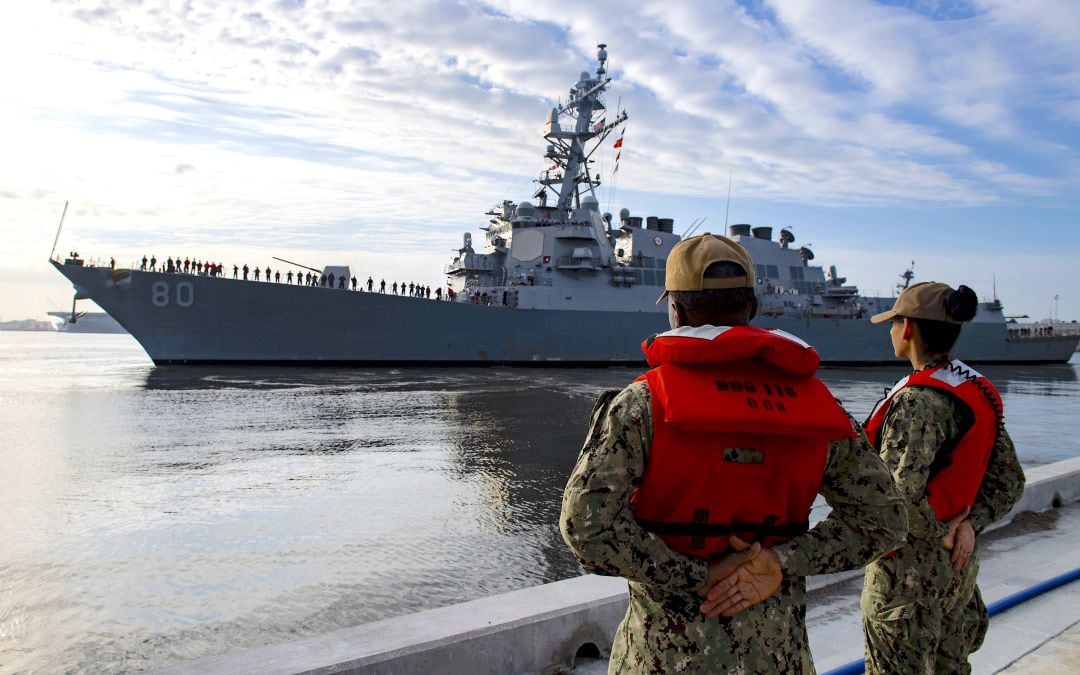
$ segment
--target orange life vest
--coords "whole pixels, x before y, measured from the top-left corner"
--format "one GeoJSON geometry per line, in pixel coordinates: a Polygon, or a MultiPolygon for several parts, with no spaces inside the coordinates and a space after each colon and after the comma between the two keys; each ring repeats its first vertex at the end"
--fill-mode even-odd
{"type": "Polygon", "coordinates": [[[855,436],[849,419],[824,385],[814,376],[819,362],[818,353],[806,343],[785,333],[746,326],[726,327],[707,326],[672,330],[642,344],[651,369],[638,379],[648,382],[652,403],[653,436],[646,469],[632,501],[638,523],[659,536],[674,550],[706,560],[726,552],[730,535],[769,546],[806,530],[811,506],[820,487],[828,454],[828,441],[855,436]]]}
{"type": "Polygon", "coordinates": [[[872,444],[880,450],[882,432],[895,396],[902,389],[913,386],[929,387],[948,393],[965,405],[975,416],[971,426],[951,449],[947,448],[935,460],[926,490],[928,500],[934,509],[936,520],[944,522],[950,520],[973,503],[986,471],[991,452],[996,443],[1003,416],[1003,407],[999,392],[989,380],[960,361],[954,359],[945,365],[918,371],[900,380],[877,405],[866,422],[865,431],[872,444]]]}

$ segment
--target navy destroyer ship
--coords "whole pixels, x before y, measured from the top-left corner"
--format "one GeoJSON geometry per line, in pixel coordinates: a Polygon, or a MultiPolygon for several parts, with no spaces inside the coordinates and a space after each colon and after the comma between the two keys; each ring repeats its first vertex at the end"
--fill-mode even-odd
{"type": "MultiPolygon", "coordinates": [[[[628,119],[626,110],[608,111],[602,97],[609,87],[606,45],[600,44],[596,73],[582,72],[564,102],[551,109],[544,128],[545,164],[531,201],[503,201],[488,211],[480,247],[468,232],[445,270],[449,292],[440,299],[349,288],[342,280],[353,276],[347,267],[327,267],[311,276],[300,270],[297,278],[316,282],[292,284],[231,278],[227,276],[94,266],[75,255],[49,261],[74,285],[77,299],[92,299],[137,339],[155,364],[389,365],[394,364],[641,364],[641,341],[668,328],[666,308],[655,301],[663,290],[666,258],[679,239],[671,218],[602,213],[596,193],[601,181],[591,168],[594,156],[628,119]]],[[[774,241],[771,228],[737,224],[728,233],[748,250],[755,262],[761,310],[754,325],[783,329],[816,346],[826,364],[849,365],[896,363],[885,330],[868,322],[868,316],[892,307],[893,297],[865,297],[830,267],[828,276],[807,247],[796,248],[791,230],[782,229],[774,241]]],[[[980,304],[976,318],[962,333],[956,355],[970,363],[1064,363],[1071,357],[1080,338],[1010,327],[997,300],[980,304]]]]}

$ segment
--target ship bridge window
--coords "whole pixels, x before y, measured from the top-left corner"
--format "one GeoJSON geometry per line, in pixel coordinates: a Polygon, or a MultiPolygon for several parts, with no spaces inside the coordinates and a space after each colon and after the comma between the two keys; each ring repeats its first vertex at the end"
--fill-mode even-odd
{"type": "Polygon", "coordinates": [[[778,266],[776,265],[765,265],[766,269],[766,277],[778,279],[779,275],[778,266]]]}
{"type": "Polygon", "coordinates": [[[804,268],[800,266],[790,266],[789,268],[791,279],[796,280],[804,280],[804,268]]]}
{"type": "Polygon", "coordinates": [[[651,270],[642,270],[643,280],[642,284],[646,285],[655,286],[656,284],[656,275],[655,271],[651,270]]]}
{"type": "Polygon", "coordinates": [[[656,269],[660,270],[664,270],[666,267],[666,259],[661,259],[657,258],[655,261],[655,265],[656,269]]]}

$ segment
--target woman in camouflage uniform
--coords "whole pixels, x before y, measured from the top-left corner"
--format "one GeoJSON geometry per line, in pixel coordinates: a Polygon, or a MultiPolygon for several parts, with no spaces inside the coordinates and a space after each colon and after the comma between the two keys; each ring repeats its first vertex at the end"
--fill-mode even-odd
{"type": "Polygon", "coordinates": [[[868,566],[861,601],[868,673],[969,673],[968,655],[982,645],[989,619],[976,582],[979,560],[975,537],[987,526],[1005,516],[1023,493],[1024,477],[1012,442],[1004,427],[1000,396],[987,379],[950,355],[963,323],[975,317],[978,303],[974,291],[962,285],[956,291],[943,283],[927,282],[911,286],[898,297],[893,309],[873,317],[873,323],[891,322],[890,334],[896,357],[907,358],[916,371],[899,381],[873,411],[865,429],[908,504],[909,533],[905,545],[868,566]]]}

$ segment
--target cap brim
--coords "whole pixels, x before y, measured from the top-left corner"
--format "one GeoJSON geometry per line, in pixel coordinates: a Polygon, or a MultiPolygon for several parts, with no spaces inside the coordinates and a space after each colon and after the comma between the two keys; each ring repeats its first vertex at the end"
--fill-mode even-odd
{"type": "Polygon", "coordinates": [[[666,290],[659,296],[655,304],[660,304],[667,296],[669,292],[670,291],[666,290]]]}
{"type": "Polygon", "coordinates": [[[875,315],[870,318],[871,323],[878,324],[889,320],[898,315],[895,309],[891,309],[889,310],[875,315]]]}

